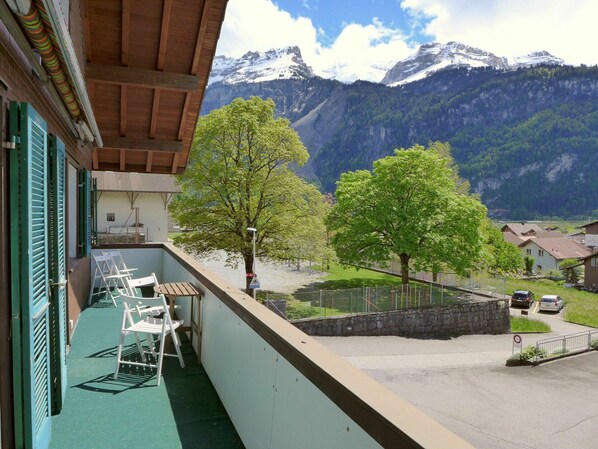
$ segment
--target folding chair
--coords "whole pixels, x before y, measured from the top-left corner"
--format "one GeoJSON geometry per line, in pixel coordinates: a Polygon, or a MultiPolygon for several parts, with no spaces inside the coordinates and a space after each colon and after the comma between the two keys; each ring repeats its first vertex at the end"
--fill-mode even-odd
{"type": "MultiPolygon", "coordinates": [[[[154,272],[150,274],[152,275],[148,276],[134,279],[130,278],[125,279],[126,288],[129,296],[139,297],[150,296],[148,295],[144,295],[142,291],[143,287],[151,287],[158,286],[159,283],[154,272]]],[[[155,293],[151,296],[157,296],[155,293]]]]}
{"type": "Polygon", "coordinates": [[[92,254],[92,258],[95,263],[95,269],[88,300],[88,304],[91,304],[93,296],[100,294],[108,294],[115,306],[117,305],[115,298],[126,292],[119,287],[119,283],[124,281],[127,276],[113,271],[113,259],[109,256],[97,256],[92,254]],[[95,283],[99,280],[100,284],[98,290],[94,292],[95,283]]]}
{"type": "Polygon", "coordinates": [[[162,294],[154,298],[133,297],[122,295],[124,309],[121,327],[121,334],[117,354],[117,362],[114,376],[117,380],[121,364],[156,368],[157,372],[157,385],[160,385],[163,360],[165,356],[178,357],[181,368],[186,367],[180,349],[181,344],[175,330],[182,325],[184,321],[172,320],[167,312],[163,314],[161,318],[148,314],[148,310],[160,308],[166,311],[168,310],[165,298],[162,294]],[[131,334],[135,335],[139,352],[141,357],[141,362],[122,359],[122,354],[126,337],[131,334]],[[165,339],[169,334],[172,338],[176,354],[166,353],[164,349],[165,339]],[[146,349],[139,338],[140,334],[146,337],[150,347],[146,349]],[[159,347],[157,353],[154,347],[155,343],[152,337],[158,337],[159,347]],[[154,364],[147,358],[149,354],[157,360],[154,364]]]}
{"type": "Polygon", "coordinates": [[[132,278],[132,273],[138,269],[136,268],[128,268],[120,251],[121,250],[112,250],[108,251],[102,251],[103,256],[110,256],[112,260],[113,264],[112,268],[115,273],[127,275],[128,279],[132,278]]]}

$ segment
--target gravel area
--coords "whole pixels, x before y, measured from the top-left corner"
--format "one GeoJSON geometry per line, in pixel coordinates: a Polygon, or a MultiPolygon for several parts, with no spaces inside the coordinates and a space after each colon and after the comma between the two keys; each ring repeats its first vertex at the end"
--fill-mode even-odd
{"type": "MultiPolygon", "coordinates": [[[[323,275],[321,272],[310,269],[304,265],[298,270],[296,266],[274,261],[258,259],[256,263],[256,271],[262,290],[266,290],[281,293],[291,293],[300,288],[308,286],[322,281],[323,275]]],[[[245,289],[245,271],[242,263],[236,268],[232,268],[225,265],[226,257],[226,253],[219,252],[212,257],[206,258],[196,257],[204,266],[218,274],[230,283],[242,289],[245,289]]]]}

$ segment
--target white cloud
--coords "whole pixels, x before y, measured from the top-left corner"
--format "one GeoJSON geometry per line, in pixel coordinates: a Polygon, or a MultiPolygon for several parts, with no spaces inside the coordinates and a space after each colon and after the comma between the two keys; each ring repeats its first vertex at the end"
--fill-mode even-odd
{"type": "Polygon", "coordinates": [[[375,17],[370,25],[345,24],[339,36],[331,40],[322,29],[316,29],[310,19],[304,17],[294,18],[287,12],[280,9],[269,0],[229,0],[227,10],[216,54],[239,57],[248,51],[262,51],[294,45],[300,46],[304,60],[319,75],[336,73],[339,80],[348,82],[357,79],[380,81],[386,70],[399,60],[414,52],[405,42],[405,36],[398,30],[387,28],[375,17]],[[329,46],[320,43],[331,41],[329,46]]]}
{"type": "Polygon", "coordinates": [[[425,30],[439,42],[460,41],[492,52],[501,56],[518,56],[537,50],[546,50],[570,64],[598,64],[598,54],[595,50],[595,44],[598,40],[598,28],[595,24],[595,20],[598,15],[598,3],[594,0],[480,0],[476,1],[462,0],[404,0],[401,4],[402,8],[415,17],[426,16],[428,23],[425,30]]]}

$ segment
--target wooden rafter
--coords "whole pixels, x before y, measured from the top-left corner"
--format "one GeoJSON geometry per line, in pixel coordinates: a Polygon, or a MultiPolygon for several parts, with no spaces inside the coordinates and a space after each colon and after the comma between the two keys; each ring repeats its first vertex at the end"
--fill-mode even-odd
{"type": "Polygon", "coordinates": [[[195,48],[191,71],[191,74],[196,75],[198,74],[199,63],[202,56],[201,53],[202,48],[208,28],[209,13],[212,6],[212,0],[206,0],[203,8],[202,15],[197,38],[195,48]]]}
{"type": "Polygon", "coordinates": [[[176,152],[173,156],[173,160],[172,164],[171,173],[175,174],[177,173],[178,165],[179,154],[177,153],[176,152]]]}
{"type": "Polygon", "coordinates": [[[104,148],[122,149],[131,150],[162,151],[176,153],[183,151],[183,142],[167,140],[143,139],[120,137],[116,137],[104,136],[104,148]]]}
{"type": "Polygon", "coordinates": [[[185,99],[183,108],[180,119],[179,126],[178,136],[178,140],[183,140],[184,133],[186,121],[192,97],[192,93],[188,92],[185,96],[185,99]]]}
{"type": "Polygon", "coordinates": [[[170,20],[172,4],[172,0],[165,0],[164,2],[163,9],[159,49],[158,56],[157,64],[156,68],[160,71],[164,70],[165,59],[167,42],[168,40],[168,31],[170,20]]]}
{"type": "Polygon", "coordinates": [[[121,63],[124,67],[128,66],[129,50],[129,43],[130,15],[130,0],[122,0],[122,18],[121,41],[121,63]]]}
{"type": "Polygon", "coordinates": [[[156,137],[156,132],[158,117],[159,105],[161,92],[159,89],[155,89],[154,92],[153,101],[150,124],[149,137],[153,139],[156,137]]]}
{"type": "Polygon", "coordinates": [[[119,154],[119,167],[121,171],[125,171],[126,165],[126,150],[122,149],[120,149],[119,154]]]}
{"type": "Polygon", "coordinates": [[[147,152],[146,167],[146,172],[150,173],[152,168],[153,152],[154,151],[149,151],[147,152]]]}
{"type": "Polygon", "coordinates": [[[120,136],[126,136],[127,126],[127,86],[123,85],[120,89],[120,129],[120,136]]]}
{"type": "Polygon", "coordinates": [[[158,88],[168,90],[172,90],[189,92],[196,91],[199,85],[199,80],[198,76],[176,73],[162,72],[160,71],[109,65],[89,64],[88,63],[86,73],[88,79],[98,82],[123,85],[130,85],[149,88],[158,88]]]}

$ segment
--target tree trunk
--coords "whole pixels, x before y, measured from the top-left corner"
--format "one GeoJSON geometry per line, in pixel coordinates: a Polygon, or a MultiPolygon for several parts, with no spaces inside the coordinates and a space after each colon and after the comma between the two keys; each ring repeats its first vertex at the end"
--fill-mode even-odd
{"type": "Polygon", "coordinates": [[[251,295],[251,290],[249,287],[250,282],[251,284],[252,278],[252,277],[247,276],[249,274],[253,272],[253,253],[249,253],[251,254],[246,254],[243,256],[244,260],[246,276],[246,292],[247,294],[251,295]]]}
{"type": "Polygon", "coordinates": [[[408,285],[409,283],[409,266],[410,256],[406,254],[400,254],[401,270],[402,285],[408,285]]]}

